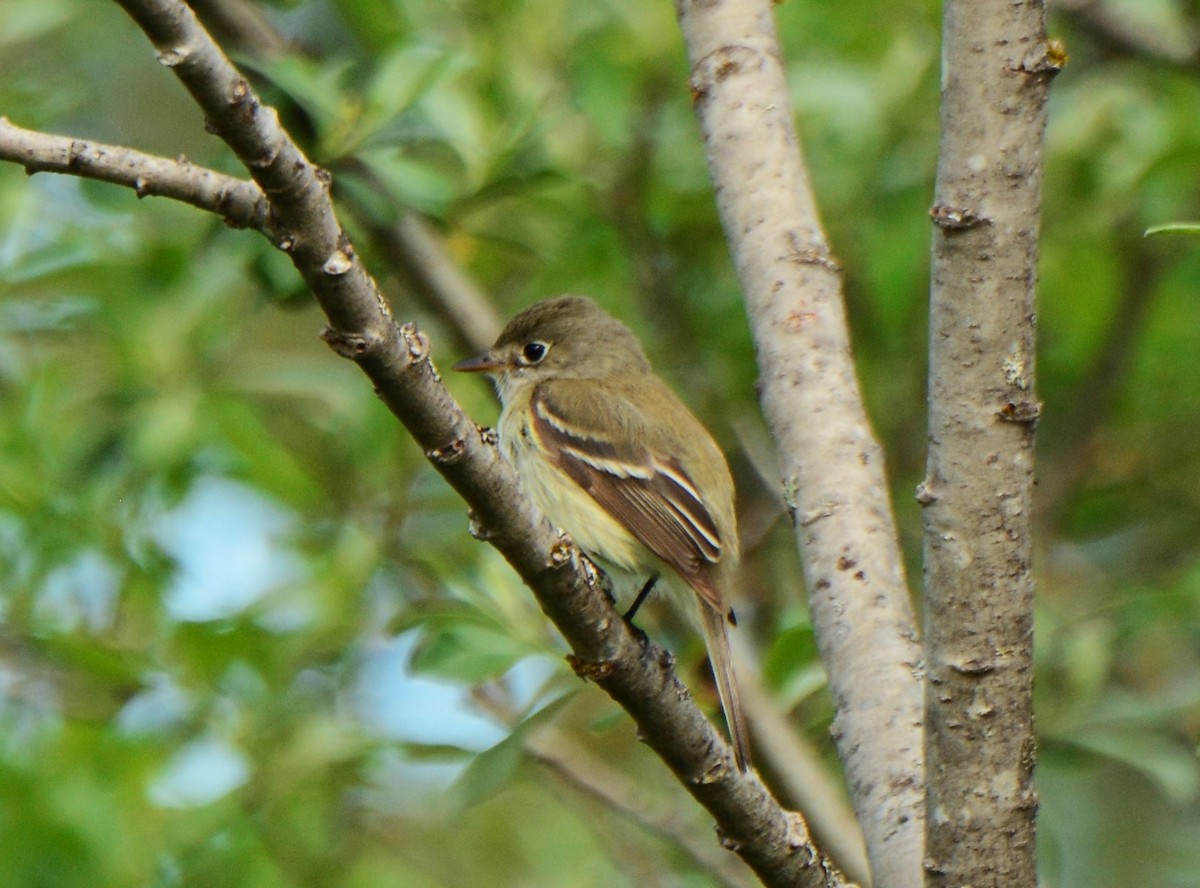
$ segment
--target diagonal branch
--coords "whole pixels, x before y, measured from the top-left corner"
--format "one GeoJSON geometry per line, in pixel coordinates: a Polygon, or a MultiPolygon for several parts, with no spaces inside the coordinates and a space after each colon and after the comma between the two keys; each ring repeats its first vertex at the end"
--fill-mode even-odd
{"type": "Polygon", "coordinates": [[[573,650],[572,663],[580,675],[596,682],[632,715],[644,739],[715,818],[726,845],[737,851],[767,885],[840,886],[848,884],[812,839],[801,816],[782,810],[755,774],[740,774],[724,741],[694,703],[672,669],[669,655],[631,631],[565,542],[520,491],[512,468],[499,457],[492,434],[477,429],[450,396],[430,360],[428,341],[411,323],[397,327],[387,306],[338,223],[328,194],[328,176],[313,166],[281,127],[274,109],[262,106],[250,87],[198,23],[190,9],[178,0],[118,0],[155,44],[160,61],[177,75],[205,113],[207,126],[229,144],[271,202],[262,230],[287,253],[330,319],[324,337],[338,353],[354,360],[373,382],[381,398],[424,449],[430,461],[471,506],[481,531],[528,583],[573,650]]]}
{"type": "MultiPolygon", "coordinates": [[[[675,801],[654,796],[629,775],[615,768],[563,734],[553,723],[545,723],[525,735],[522,746],[525,754],[562,783],[596,805],[637,826],[640,830],[675,846],[688,856],[696,866],[725,888],[745,888],[754,878],[743,862],[726,854],[712,844],[710,837],[700,835],[701,827],[690,814],[685,816],[675,801]]],[[[476,689],[473,698],[475,703],[503,724],[515,729],[519,719],[511,700],[497,685],[476,689]]],[[[624,845],[613,849],[618,857],[627,853],[624,845]]]]}
{"type": "Polygon", "coordinates": [[[783,487],[803,559],[813,622],[836,708],[833,731],[865,838],[875,883],[890,888],[910,888],[920,883],[922,846],[921,655],[888,495],[882,450],[869,427],[850,352],[839,271],[822,230],[795,131],[770,0],[676,0],[691,67],[691,86],[722,222],[732,250],[758,350],[761,402],[783,462],[783,487]]]}

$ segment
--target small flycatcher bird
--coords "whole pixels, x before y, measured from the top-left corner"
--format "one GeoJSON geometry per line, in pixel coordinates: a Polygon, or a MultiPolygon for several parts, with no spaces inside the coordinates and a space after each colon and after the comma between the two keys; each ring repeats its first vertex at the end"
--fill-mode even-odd
{"type": "Polygon", "coordinates": [[[736,687],[726,623],[728,611],[723,597],[732,587],[738,556],[733,484],[727,463],[710,434],[654,371],[633,332],[584,296],[561,296],[533,305],[510,320],[491,349],[454,367],[461,372],[483,372],[493,377],[502,405],[498,428],[501,447],[537,505],[552,522],[568,533],[579,547],[617,579],[646,580],[642,595],[660,577],[676,600],[702,629],[740,771],[749,768],[749,738],[736,687]]]}

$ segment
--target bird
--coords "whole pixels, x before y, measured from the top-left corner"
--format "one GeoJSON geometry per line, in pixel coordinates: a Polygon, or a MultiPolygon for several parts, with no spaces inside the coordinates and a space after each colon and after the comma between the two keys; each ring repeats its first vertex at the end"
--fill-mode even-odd
{"type": "Polygon", "coordinates": [[[667,588],[669,599],[702,631],[727,722],[736,766],[744,773],[750,766],[749,735],[738,692],[728,634],[733,618],[725,600],[735,581],[739,553],[732,478],[724,455],[708,431],[653,369],[639,340],[630,328],[585,296],[565,295],[538,302],[511,318],[489,350],[455,364],[456,371],[487,374],[494,382],[502,407],[497,429],[500,447],[538,508],[617,583],[644,583],[627,615],[628,620],[657,581],[667,588]]]}

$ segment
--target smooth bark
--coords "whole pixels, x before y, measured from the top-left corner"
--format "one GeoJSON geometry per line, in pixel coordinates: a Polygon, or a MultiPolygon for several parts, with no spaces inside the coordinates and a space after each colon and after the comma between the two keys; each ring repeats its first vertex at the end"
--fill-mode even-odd
{"type": "Polygon", "coordinates": [[[796,135],[770,0],[677,0],[691,68],[691,88],[724,229],[731,246],[758,351],[761,401],[783,465],[782,491],[790,510],[804,566],[812,617],[836,710],[833,731],[865,838],[875,884],[889,888],[911,888],[920,884],[923,825],[920,650],[889,498],[882,450],[869,427],[850,351],[840,273],[823,232],[796,135]]]}

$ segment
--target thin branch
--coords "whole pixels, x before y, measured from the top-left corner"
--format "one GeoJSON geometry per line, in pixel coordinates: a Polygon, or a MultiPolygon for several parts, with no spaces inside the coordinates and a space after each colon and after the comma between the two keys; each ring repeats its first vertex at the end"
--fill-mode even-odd
{"type": "Polygon", "coordinates": [[[269,203],[257,184],[194,165],[184,157],[170,159],[147,154],[129,148],[47,134],[22,128],[0,116],[0,159],[22,165],[28,174],[51,172],[75,175],[132,188],[139,197],[152,196],[168,197],[221,216],[232,226],[258,230],[269,236],[269,203]]]}
{"type": "MultiPolygon", "coordinates": [[[[53,172],[104,181],[134,189],[138,196],[164,196],[222,216],[231,226],[255,229],[271,238],[269,204],[259,185],[192,164],[185,158],[169,159],[122,147],[27,130],[0,116],[0,159],[21,164],[28,173],[53,172]]],[[[436,235],[424,221],[410,213],[393,226],[376,226],[373,231],[397,269],[405,273],[413,287],[430,297],[426,300],[469,349],[477,352],[491,345],[501,326],[498,315],[477,285],[448,258],[436,235]]]]}
{"type": "Polygon", "coordinates": [[[693,796],[714,815],[726,845],[739,853],[768,886],[843,886],[848,884],[812,839],[801,816],[781,809],[755,774],[739,773],[724,740],[700,711],[672,670],[670,656],[630,630],[574,553],[520,490],[512,467],[499,457],[493,436],[472,424],[445,388],[430,360],[428,339],[410,323],[399,327],[338,223],[328,194],[328,177],[313,166],[281,128],[275,110],[262,106],[250,87],[199,24],[189,8],[177,0],[118,0],[156,46],[159,60],[180,79],[206,115],[206,124],[233,149],[272,203],[268,229],[310,287],[331,322],[323,337],[340,354],[354,360],[373,382],[381,398],[408,429],[433,464],[472,507],[479,529],[528,583],[573,650],[572,664],[580,675],[596,682],[632,715],[645,742],[655,750],[693,796]]]}
{"type": "MultiPolygon", "coordinates": [[[[701,839],[694,822],[682,816],[678,804],[666,804],[627,776],[564,735],[553,723],[546,723],[527,733],[522,742],[523,749],[528,756],[576,792],[622,819],[634,822],[643,830],[681,849],[702,870],[708,873],[727,888],[744,888],[755,881],[749,869],[737,858],[724,853],[714,846],[707,836],[701,839]]],[[[474,704],[513,731],[521,721],[510,696],[499,683],[477,687],[472,694],[474,704]]],[[[618,856],[626,852],[623,847],[616,852],[618,856]]]]}
{"type": "Polygon", "coordinates": [[[220,43],[251,50],[262,59],[273,59],[295,52],[297,48],[279,32],[258,5],[240,0],[191,0],[190,5],[209,31],[220,43]]]}
{"type": "Polygon", "coordinates": [[[665,806],[661,801],[652,799],[626,776],[603,761],[587,753],[576,743],[568,741],[551,725],[538,730],[525,741],[526,750],[533,760],[556,775],[562,782],[652,834],[680,848],[696,866],[726,888],[745,888],[756,881],[748,868],[736,858],[722,852],[706,837],[701,839],[690,824],[680,817],[676,806],[665,806]]]}
{"type": "Polygon", "coordinates": [[[920,883],[923,826],[920,651],[888,494],[882,450],[869,428],[851,356],[839,271],[826,242],[798,145],[770,0],[676,0],[691,67],[691,87],[722,221],[744,292],[759,358],[761,401],[783,464],[783,494],[789,505],[805,569],[811,612],[836,709],[833,730],[865,837],[875,883],[890,888],[910,888],[920,883]]]}
{"type": "Polygon", "coordinates": [[[1044,135],[1049,82],[1065,60],[1061,47],[1047,41],[1042,0],[1003,4],[947,0],[944,10],[941,136],[935,198],[930,328],[928,470],[917,497],[923,505],[926,574],[927,716],[927,886],[1036,886],[1034,765],[1036,757],[1032,707],[1032,544],[1034,429],[1040,408],[1034,389],[1035,302],[1044,135]]]}

